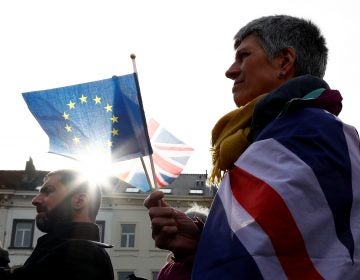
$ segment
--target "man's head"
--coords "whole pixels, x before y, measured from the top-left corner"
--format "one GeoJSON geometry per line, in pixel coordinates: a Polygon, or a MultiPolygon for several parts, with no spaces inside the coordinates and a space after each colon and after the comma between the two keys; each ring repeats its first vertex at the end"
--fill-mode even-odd
{"type": "Polygon", "coordinates": [[[209,213],[209,209],[201,206],[196,203],[194,203],[191,208],[187,209],[185,212],[185,214],[193,220],[195,220],[197,219],[204,223],[206,222],[209,213]]]}
{"type": "Polygon", "coordinates": [[[32,203],[37,209],[36,223],[39,229],[44,232],[51,232],[57,224],[72,222],[94,222],[100,206],[101,200],[101,193],[99,187],[86,180],[79,172],[71,170],[58,170],[47,174],[44,179],[44,182],[38,195],[33,198],[32,203]]]}

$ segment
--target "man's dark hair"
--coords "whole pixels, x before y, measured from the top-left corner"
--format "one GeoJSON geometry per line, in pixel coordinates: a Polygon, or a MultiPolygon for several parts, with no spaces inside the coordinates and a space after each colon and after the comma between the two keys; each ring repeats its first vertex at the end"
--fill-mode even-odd
{"type": "Polygon", "coordinates": [[[84,175],[77,171],[68,169],[63,169],[50,172],[45,176],[44,181],[50,176],[55,175],[60,175],[59,181],[67,188],[68,188],[71,194],[79,193],[83,192],[88,194],[90,198],[89,211],[89,218],[93,221],[95,221],[97,215],[101,204],[101,191],[100,186],[84,177],[84,175]]]}
{"type": "Polygon", "coordinates": [[[300,18],[284,15],[275,15],[258,18],[252,21],[240,29],[234,38],[234,45],[235,49],[239,46],[243,39],[250,35],[255,35],[259,40],[262,46],[269,57],[273,58],[280,54],[285,48],[292,48],[296,51],[295,72],[295,76],[308,74],[323,78],[326,68],[328,50],[326,46],[326,40],[322,35],[318,27],[310,21],[300,18]]]}

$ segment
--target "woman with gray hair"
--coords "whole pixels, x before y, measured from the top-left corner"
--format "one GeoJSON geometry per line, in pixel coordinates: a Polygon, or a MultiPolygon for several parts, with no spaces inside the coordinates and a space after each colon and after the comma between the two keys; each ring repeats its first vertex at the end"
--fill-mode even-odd
{"type": "Polygon", "coordinates": [[[181,219],[181,214],[168,205],[160,193],[154,192],[145,201],[152,223],[153,237],[160,248],[170,248],[174,251],[186,248],[187,254],[195,256],[191,279],[348,279],[358,279],[360,274],[360,189],[360,165],[359,138],[355,128],[344,123],[337,117],[342,108],[342,98],[339,92],[331,89],[323,79],[327,62],[327,49],[324,38],[317,26],[305,19],[284,15],[275,15],[255,19],[243,27],[235,36],[235,61],[225,73],[226,77],[233,80],[233,99],[238,108],[226,114],[215,125],[212,132],[212,144],[213,168],[209,178],[209,182],[219,186],[203,230],[195,225],[181,219]]]}

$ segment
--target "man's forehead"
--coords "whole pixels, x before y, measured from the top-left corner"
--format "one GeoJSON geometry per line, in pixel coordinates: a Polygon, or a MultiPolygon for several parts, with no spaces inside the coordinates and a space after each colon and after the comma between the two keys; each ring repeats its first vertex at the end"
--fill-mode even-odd
{"type": "Polygon", "coordinates": [[[58,187],[62,186],[61,182],[60,181],[60,174],[48,174],[44,179],[42,187],[51,186],[58,187]]]}
{"type": "Polygon", "coordinates": [[[43,182],[43,186],[51,185],[57,187],[64,187],[67,189],[74,189],[83,184],[87,182],[85,178],[79,174],[75,173],[70,173],[70,174],[59,172],[51,172],[53,173],[48,173],[45,177],[43,182]]]}

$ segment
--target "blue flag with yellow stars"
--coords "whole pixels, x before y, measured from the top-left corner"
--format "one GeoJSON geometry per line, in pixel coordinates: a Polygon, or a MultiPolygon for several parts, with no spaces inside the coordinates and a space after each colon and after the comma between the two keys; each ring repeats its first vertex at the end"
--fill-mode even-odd
{"type": "Polygon", "coordinates": [[[49,138],[49,152],[81,160],[88,154],[94,153],[106,156],[111,156],[113,162],[121,161],[153,154],[149,138],[137,77],[135,73],[121,76],[115,76],[109,79],[70,86],[46,90],[23,93],[23,97],[29,109],[49,138]]]}

